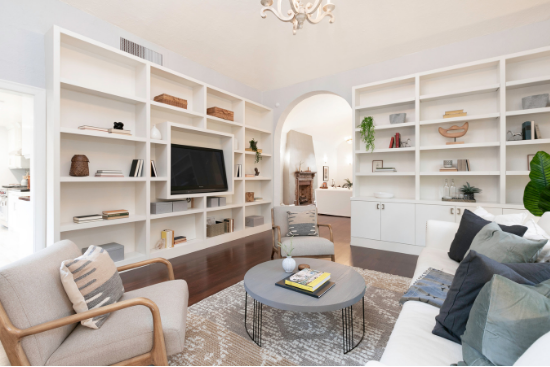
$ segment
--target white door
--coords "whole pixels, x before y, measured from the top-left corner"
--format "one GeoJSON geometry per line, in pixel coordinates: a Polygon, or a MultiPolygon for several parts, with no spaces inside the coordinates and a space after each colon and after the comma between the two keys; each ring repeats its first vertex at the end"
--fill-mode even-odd
{"type": "Polygon", "coordinates": [[[415,215],[415,204],[401,203],[386,203],[382,202],[380,205],[381,211],[381,240],[389,242],[394,242],[415,245],[415,223],[414,219],[415,215]]]}
{"type": "Polygon", "coordinates": [[[364,238],[376,240],[380,240],[380,203],[376,202],[352,201],[351,206],[351,236],[354,237],[364,238]]]}
{"type": "Polygon", "coordinates": [[[454,206],[434,205],[416,204],[416,246],[425,246],[426,240],[426,225],[428,220],[437,220],[442,221],[455,222],[455,215],[456,211],[454,206]]]}
{"type": "MultiPolygon", "coordinates": [[[[468,209],[469,210],[473,212],[475,209],[475,207],[468,206],[457,206],[456,209],[456,222],[460,224],[464,210],[468,209]]],[[[494,215],[502,215],[502,208],[484,207],[483,207],[485,210],[494,215]]]]}

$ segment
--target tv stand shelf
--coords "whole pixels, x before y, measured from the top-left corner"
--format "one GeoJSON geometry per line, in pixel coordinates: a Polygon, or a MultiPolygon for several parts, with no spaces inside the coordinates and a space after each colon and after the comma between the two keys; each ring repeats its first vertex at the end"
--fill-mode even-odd
{"type": "Polygon", "coordinates": [[[116,264],[123,265],[155,257],[173,258],[270,229],[273,185],[272,109],[179,73],[58,27],[54,26],[46,36],[48,107],[52,112],[48,117],[49,143],[54,153],[48,157],[48,166],[53,167],[48,178],[48,195],[53,201],[48,207],[48,245],[69,238],[81,248],[112,242],[123,244],[126,258],[116,264]],[[172,195],[170,191],[171,143],[223,150],[228,186],[226,192],[172,195]],[[72,216],[100,213],[112,209],[129,209],[130,218],[77,224],[72,222],[72,216]],[[161,201],[178,201],[192,198],[192,207],[185,211],[157,214],[150,214],[150,203],[161,201]],[[211,238],[205,236],[208,216],[220,220],[234,218],[235,231],[211,238]],[[69,177],[70,158],[76,154],[85,154],[89,159],[90,176],[85,177],[69,177]],[[187,238],[187,242],[159,250],[154,248],[162,230],[168,228],[187,238]],[[128,136],[90,130],[78,130],[81,124],[111,129],[113,121],[121,121],[132,134],[128,136]],[[154,97],[164,93],[188,100],[187,109],[156,102],[154,97]],[[234,122],[207,115],[209,107],[220,107],[234,112],[234,122]],[[258,165],[253,162],[253,153],[244,152],[254,138],[265,157],[258,165]],[[144,159],[144,165],[141,177],[127,177],[133,159],[144,159]],[[121,170],[126,177],[100,178],[94,174],[98,169],[121,170]],[[245,227],[245,216],[263,215],[265,224],[257,227],[245,227]],[[226,198],[226,206],[207,207],[207,198],[221,195],[226,198]],[[246,203],[244,199],[247,191],[254,191],[261,201],[246,203]],[[256,166],[262,176],[249,181],[244,179],[244,173],[253,173],[256,166]],[[162,139],[151,139],[150,132],[154,125],[161,131],[162,139]],[[155,160],[158,177],[151,177],[150,160],[155,160]],[[242,166],[242,177],[235,177],[238,163],[242,166]]]}

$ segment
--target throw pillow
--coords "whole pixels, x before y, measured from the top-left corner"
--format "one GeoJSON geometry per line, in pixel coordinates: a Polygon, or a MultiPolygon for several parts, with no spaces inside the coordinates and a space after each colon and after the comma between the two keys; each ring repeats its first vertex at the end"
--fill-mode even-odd
{"type": "Polygon", "coordinates": [[[317,225],[317,213],[316,209],[304,212],[294,212],[288,211],[288,223],[289,231],[287,235],[288,237],[293,236],[318,236],[317,225]]]}
{"type": "MultiPolygon", "coordinates": [[[[124,292],[123,284],[116,267],[113,261],[105,249],[95,246],[90,246],[84,254],[74,259],[66,260],[62,262],[60,270],[62,284],[71,302],[76,313],[81,313],[96,308],[115,303],[121,298],[124,292]]],[[[110,314],[106,314],[81,321],[82,325],[94,329],[99,329],[110,314]]]]}
{"type": "Polygon", "coordinates": [[[541,249],[545,246],[548,241],[547,239],[541,240],[532,240],[523,238],[513,234],[502,231],[498,224],[493,222],[488,224],[479,231],[473,240],[470,249],[502,263],[530,263],[535,262],[541,249]]]}
{"type": "MultiPolygon", "coordinates": [[[[528,228],[526,232],[523,237],[528,239],[535,240],[541,240],[545,239],[549,240],[550,237],[544,229],[536,223],[534,219],[529,219],[523,224],[528,228]]],[[[542,249],[536,261],[537,262],[550,262],[550,243],[547,243],[542,249]]]]}
{"type": "Polygon", "coordinates": [[[438,316],[436,316],[436,324],[432,332],[434,334],[457,343],[461,343],[460,337],[464,333],[472,305],[483,286],[496,274],[500,275],[520,284],[534,285],[550,279],[550,263],[536,263],[502,264],[472,250],[468,254],[460,264],[456,272],[449,291],[438,316]]]}
{"type": "Polygon", "coordinates": [[[466,365],[513,365],[534,342],[550,330],[550,280],[534,286],[521,285],[500,275],[496,275],[483,287],[473,305],[462,341],[463,357],[466,365]]]}
{"type": "MultiPolygon", "coordinates": [[[[490,222],[478,216],[467,209],[463,213],[459,227],[450,248],[448,255],[450,258],[458,262],[462,261],[472,242],[477,233],[486,225],[490,223],[490,222]]],[[[521,237],[527,231],[526,227],[517,225],[511,226],[500,225],[503,231],[515,234],[521,237]]]]}
{"type": "Polygon", "coordinates": [[[482,207],[481,206],[477,206],[473,213],[482,218],[489,221],[494,221],[495,217],[495,215],[489,212],[482,207]]]}

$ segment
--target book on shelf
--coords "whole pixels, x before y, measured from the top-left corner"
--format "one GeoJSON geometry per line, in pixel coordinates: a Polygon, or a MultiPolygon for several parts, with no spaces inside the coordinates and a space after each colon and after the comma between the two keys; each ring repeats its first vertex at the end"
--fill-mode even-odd
{"type": "Polygon", "coordinates": [[[78,223],[84,223],[98,221],[103,220],[103,219],[102,215],[96,214],[92,215],[76,216],[73,217],[73,222],[78,223]]]}
{"type": "Polygon", "coordinates": [[[389,148],[394,148],[394,145],[395,137],[392,136],[390,141],[389,148]]]}
{"type": "Polygon", "coordinates": [[[471,171],[471,167],[470,164],[469,159],[466,159],[466,169],[467,171],[471,171]]]}
{"type": "Polygon", "coordinates": [[[395,136],[395,146],[396,148],[400,148],[401,146],[401,138],[400,133],[396,133],[395,136]]]}
{"type": "Polygon", "coordinates": [[[535,124],[535,139],[542,139],[541,132],[540,134],[540,129],[538,124],[535,124]]]}
{"type": "Polygon", "coordinates": [[[457,167],[442,167],[441,169],[440,167],[440,172],[456,172],[458,171],[457,167]]]}
{"type": "Polygon", "coordinates": [[[158,175],[155,162],[154,160],[151,160],[151,177],[158,177],[158,175]]]}
{"type": "Polygon", "coordinates": [[[256,177],[256,175],[254,174],[245,174],[245,177],[248,178],[256,177]]]}
{"type": "Polygon", "coordinates": [[[462,109],[460,110],[455,110],[449,111],[445,111],[445,114],[451,115],[452,114],[457,114],[464,113],[464,110],[462,109]]]}
{"type": "Polygon", "coordinates": [[[132,162],[131,168],[130,172],[129,177],[141,177],[141,175],[143,164],[143,160],[141,159],[134,159],[132,162]]]}
{"type": "Polygon", "coordinates": [[[466,116],[467,114],[468,113],[463,111],[465,110],[454,110],[452,111],[446,111],[444,116],[442,117],[445,118],[450,118],[466,116]]]}
{"type": "Polygon", "coordinates": [[[330,273],[320,271],[311,269],[304,269],[292,275],[287,279],[285,280],[285,284],[291,286],[305,290],[311,292],[315,291],[325,283],[330,280],[330,273]]]}
{"type": "Polygon", "coordinates": [[[112,210],[108,211],[103,211],[102,213],[103,219],[108,220],[117,219],[128,218],[129,216],[129,211],[127,210],[112,210]]]}
{"type": "Polygon", "coordinates": [[[166,230],[162,230],[161,235],[161,239],[163,239],[165,244],[165,248],[173,248],[174,246],[174,231],[169,229],[164,229],[166,230]]]}
{"type": "Polygon", "coordinates": [[[185,236],[176,236],[178,237],[174,237],[174,243],[175,245],[178,244],[186,242],[187,240],[185,236]]]}
{"type": "Polygon", "coordinates": [[[522,124],[522,136],[523,140],[531,140],[536,138],[535,134],[536,132],[536,128],[534,122],[535,121],[527,121],[523,123],[522,124]]]}
{"type": "Polygon", "coordinates": [[[86,125],[81,125],[83,126],[79,126],[78,129],[83,130],[90,130],[103,132],[107,132],[110,130],[107,128],[103,128],[86,125]]]}
{"type": "Polygon", "coordinates": [[[373,172],[396,172],[396,169],[393,167],[384,167],[382,168],[375,168],[375,171],[373,172]]]}
{"type": "Polygon", "coordinates": [[[95,177],[119,177],[121,178],[126,177],[122,174],[117,174],[101,173],[97,173],[96,172],[95,177]]]}
{"type": "Polygon", "coordinates": [[[105,174],[122,174],[122,170],[97,170],[96,172],[98,173],[105,174]]]}
{"type": "Polygon", "coordinates": [[[124,130],[111,128],[107,130],[109,133],[125,135],[131,135],[131,131],[129,130],[124,130]]]}

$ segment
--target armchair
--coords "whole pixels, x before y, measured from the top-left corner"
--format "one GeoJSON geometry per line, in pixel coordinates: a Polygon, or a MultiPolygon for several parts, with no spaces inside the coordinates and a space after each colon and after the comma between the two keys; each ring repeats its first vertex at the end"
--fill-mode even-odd
{"type": "Polygon", "coordinates": [[[330,240],[319,236],[303,236],[291,238],[287,236],[288,230],[288,224],[287,213],[290,209],[295,212],[302,212],[311,210],[317,207],[311,206],[280,206],[272,208],[272,231],[273,245],[271,259],[274,259],[275,253],[279,257],[283,257],[287,254],[282,253],[282,249],[277,245],[280,242],[284,244],[292,240],[294,249],[293,257],[325,258],[330,257],[333,262],[335,261],[335,254],[332,228],[330,224],[317,224],[317,227],[328,227],[330,235],[330,240]]]}
{"type": "Polygon", "coordinates": [[[175,280],[171,263],[161,258],[147,260],[133,264],[119,267],[118,272],[161,262],[167,266],[169,281],[126,293],[117,303],[76,314],[62,286],[59,274],[60,261],[79,256],[80,252],[73,242],[65,240],[20,261],[0,269],[0,339],[6,351],[9,361],[13,365],[168,365],[167,356],[183,351],[188,295],[187,283],[182,280],[175,280]],[[100,329],[94,330],[77,324],[82,320],[111,312],[109,318],[100,329]]]}

